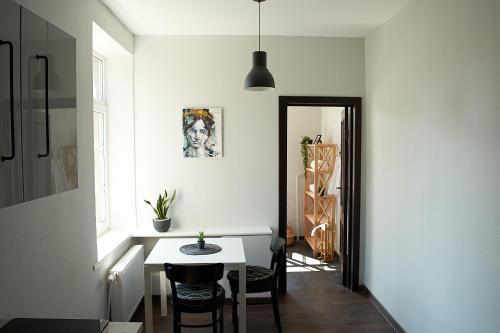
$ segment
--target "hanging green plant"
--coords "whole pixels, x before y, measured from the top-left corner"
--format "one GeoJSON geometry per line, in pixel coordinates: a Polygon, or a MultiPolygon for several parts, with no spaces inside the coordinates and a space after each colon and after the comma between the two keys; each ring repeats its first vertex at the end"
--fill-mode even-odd
{"type": "Polygon", "coordinates": [[[307,144],[311,144],[312,143],[312,139],[310,137],[306,136],[305,136],[301,138],[300,144],[301,148],[302,160],[304,171],[304,176],[306,173],[306,169],[308,166],[308,159],[307,144]]]}

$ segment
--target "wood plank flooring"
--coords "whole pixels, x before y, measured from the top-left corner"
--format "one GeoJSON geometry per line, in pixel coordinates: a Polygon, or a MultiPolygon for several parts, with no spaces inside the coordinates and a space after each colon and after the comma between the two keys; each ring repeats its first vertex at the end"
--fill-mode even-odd
{"type": "MultiPolygon", "coordinates": [[[[391,333],[395,332],[392,328],[363,294],[352,293],[344,288],[339,284],[340,274],[338,263],[326,264],[320,262],[313,258],[307,246],[301,241],[290,247],[287,255],[288,293],[280,297],[280,309],[283,331],[293,333],[297,332],[316,333],[391,333]]],[[[269,304],[247,305],[247,332],[251,333],[256,332],[260,333],[277,332],[273,318],[272,306],[269,304]]],[[[153,297],[154,332],[172,332],[172,319],[171,306],[167,317],[160,317],[160,301],[158,297],[153,297]]],[[[224,310],[224,328],[226,332],[232,332],[231,315],[231,304],[228,300],[224,310]]],[[[207,315],[183,315],[183,320],[197,322],[209,322],[211,318],[207,315]]],[[[143,303],[141,304],[130,321],[143,321],[144,315],[143,303]]],[[[186,329],[182,332],[211,332],[211,328],[201,329],[186,329]]]]}

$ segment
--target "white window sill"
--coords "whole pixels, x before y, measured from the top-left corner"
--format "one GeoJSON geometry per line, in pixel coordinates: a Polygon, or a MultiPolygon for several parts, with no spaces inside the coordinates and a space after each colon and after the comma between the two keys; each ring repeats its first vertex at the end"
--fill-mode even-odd
{"type": "Polygon", "coordinates": [[[107,257],[113,253],[122,246],[125,242],[131,238],[132,232],[127,230],[119,229],[110,229],[97,237],[97,256],[98,254],[97,263],[93,265],[94,270],[96,270],[100,267],[107,257]]]}

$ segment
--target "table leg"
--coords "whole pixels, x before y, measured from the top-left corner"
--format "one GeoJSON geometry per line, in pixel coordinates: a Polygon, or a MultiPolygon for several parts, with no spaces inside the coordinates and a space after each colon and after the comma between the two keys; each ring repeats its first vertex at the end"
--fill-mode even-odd
{"type": "Polygon", "coordinates": [[[153,333],[153,319],[152,296],[152,272],[149,267],[144,267],[144,293],[145,315],[145,333],[153,333]]]}
{"type": "Polygon", "coordinates": [[[161,307],[161,316],[166,317],[167,315],[167,279],[165,273],[162,271],[160,271],[160,287],[161,307]]]}
{"type": "Polygon", "coordinates": [[[239,264],[239,291],[238,295],[239,311],[239,333],[246,333],[246,264],[239,264]]]}

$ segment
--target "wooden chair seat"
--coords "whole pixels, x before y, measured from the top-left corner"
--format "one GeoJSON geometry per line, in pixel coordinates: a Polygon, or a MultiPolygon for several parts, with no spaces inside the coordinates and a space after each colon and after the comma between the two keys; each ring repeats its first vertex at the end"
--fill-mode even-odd
{"type": "Polygon", "coordinates": [[[224,324],[223,315],[223,307],[225,299],[225,295],[224,288],[217,281],[223,278],[224,270],[224,264],[195,265],[193,266],[187,265],[178,265],[166,263],[164,265],[165,274],[170,282],[172,292],[171,299],[173,307],[174,317],[173,323],[174,333],[180,333],[182,327],[195,328],[212,327],[213,333],[217,333],[218,324],[220,324],[220,333],[223,333],[224,324]],[[203,313],[206,312],[212,312],[212,322],[201,324],[189,324],[181,320],[182,313],[203,313]],[[220,315],[218,319],[217,316],[219,311],[220,315]]]}
{"type": "MultiPolygon", "coordinates": [[[[189,285],[181,283],[176,285],[177,291],[177,295],[179,304],[200,305],[209,305],[209,303],[212,299],[212,286],[208,284],[189,285]]],[[[224,301],[225,295],[224,288],[219,284],[217,284],[217,301],[224,301]]]]}
{"type": "MultiPolygon", "coordinates": [[[[246,287],[247,293],[256,293],[261,292],[268,291],[272,290],[274,273],[271,269],[265,267],[248,265],[246,269],[246,287]]],[[[231,287],[231,291],[237,293],[239,289],[239,271],[233,270],[228,272],[227,277],[231,287]]]]}

